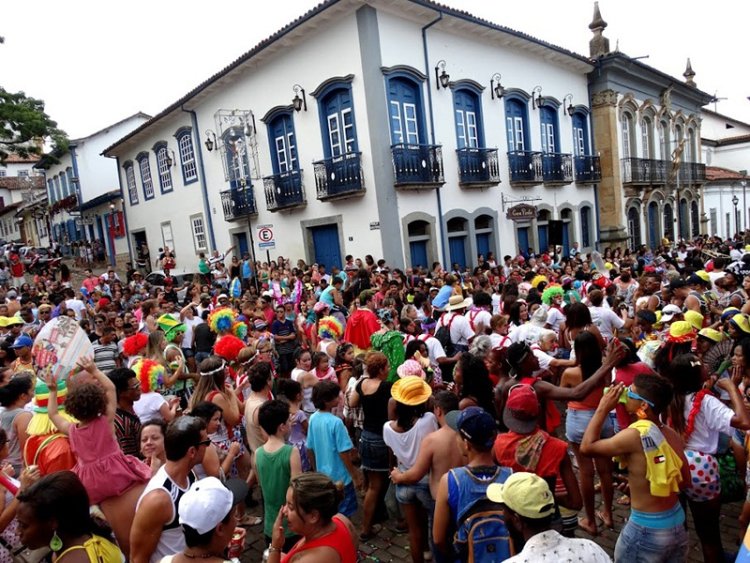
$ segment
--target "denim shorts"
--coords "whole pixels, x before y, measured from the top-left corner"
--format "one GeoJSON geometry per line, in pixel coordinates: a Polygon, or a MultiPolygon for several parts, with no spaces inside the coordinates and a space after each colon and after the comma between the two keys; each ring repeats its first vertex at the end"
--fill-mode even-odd
{"type": "Polygon", "coordinates": [[[181,348],[181,350],[185,358],[190,358],[195,356],[195,354],[192,348],[181,348]]]}
{"type": "Polygon", "coordinates": [[[338,512],[347,517],[351,517],[358,509],[356,491],[353,483],[350,483],[344,487],[344,498],[341,502],[338,508],[338,512]]]}
{"type": "Polygon", "coordinates": [[[359,442],[359,452],[361,460],[361,468],[368,471],[387,472],[390,470],[388,449],[381,435],[363,429],[359,442]]]}
{"type": "MultiPolygon", "coordinates": [[[[615,546],[614,557],[615,563],[662,563],[682,563],[687,560],[689,544],[687,532],[683,524],[661,529],[643,526],[633,522],[632,516],[621,532],[615,546]]],[[[679,510],[683,509],[678,504],[679,510]]]]}
{"type": "MultiPolygon", "coordinates": [[[[586,429],[594,415],[595,410],[580,410],[568,408],[566,416],[566,438],[571,443],[580,444],[586,429]]],[[[600,438],[611,438],[614,434],[611,417],[607,417],[603,425],[600,438]]]]}
{"type": "Polygon", "coordinates": [[[400,484],[396,485],[396,499],[401,504],[421,504],[430,514],[434,507],[434,501],[430,493],[428,477],[425,477],[418,483],[411,485],[404,485],[400,484]]]}

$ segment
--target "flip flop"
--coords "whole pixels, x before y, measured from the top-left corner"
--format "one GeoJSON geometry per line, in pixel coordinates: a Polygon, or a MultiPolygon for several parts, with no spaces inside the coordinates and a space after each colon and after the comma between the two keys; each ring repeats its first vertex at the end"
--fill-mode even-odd
{"type": "Polygon", "coordinates": [[[603,512],[601,511],[595,511],[595,515],[596,519],[601,520],[603,525],[607,528],[613,530],[614,530],[614,523],[613,519],[608,525],[606,521],[603,516],[603,512]]]}

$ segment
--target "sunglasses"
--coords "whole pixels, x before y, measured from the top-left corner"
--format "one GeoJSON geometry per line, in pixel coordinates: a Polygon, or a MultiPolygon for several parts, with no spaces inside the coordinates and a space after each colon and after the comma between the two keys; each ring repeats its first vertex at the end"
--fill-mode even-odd
{"type": "Polygon", "coordinates": [[[627,390],[627,397],[630,399],[642,401],[649,405],[650,407],[654,408],[654,403],[651,401],[642,397],[636,393],[629,387],[627,390]]]}
{"type": "Polygon", "coordinates": [[[211,440],[210,439],[206,439],[199,442],[198,443],[196,446],[196,448],[198,448],[202,446],[207,446],[211,444],[211,440]]]}

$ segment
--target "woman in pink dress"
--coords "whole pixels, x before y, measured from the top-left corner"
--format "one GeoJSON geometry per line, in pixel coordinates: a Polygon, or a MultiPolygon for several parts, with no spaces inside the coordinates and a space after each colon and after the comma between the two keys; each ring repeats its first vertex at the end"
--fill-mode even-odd
{"type": "MultiPolygon", "coordinates": [[[[99,504],[115,535],[122,552],[129,557],[129,535],[137,501],[151,476],[150,467],[133,456],[124,454],[119,447],[115,434],[113,421],[117,404],[115,387],[111,380],[98,369],[92,360],[83,357],[78,363],[94,380],[78,383],[69,391],[65,404],[66,411],[78,420],[76,425],[59,415],[56,402],[57,382],[53,376],[47,373],[46,382],[49,388],[49,399],[48,406],[50,419],[59,431],[69,436],[71,448],[77,457],[77,463],[73,469],[87,490],[91,504],[99,504]]],[[[77,379],[84,380],[83,373],[77,379]]]]}

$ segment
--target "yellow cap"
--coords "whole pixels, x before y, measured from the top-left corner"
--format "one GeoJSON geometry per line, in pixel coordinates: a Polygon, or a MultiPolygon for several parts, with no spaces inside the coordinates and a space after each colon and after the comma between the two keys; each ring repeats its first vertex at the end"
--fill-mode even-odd
{"type": "Polygon", "coordinates": [[[711,282],[710,277],[708,273],[704,270],[699,270],[695,272],[696,275],[706,282],[711,282]]]}
{"type": "Polygon", "coordinates": [[[689,310],[684,313],[684,319],[696,330],[700,330],[703,326],[704,318],[702,314],[693,310],[689,310]]]}
{"type": "Polygon", "coordinates": [[[487,496],[491,501],[504,504],[509,509],[523,517],[531,519],[541,519],[554,514],[555,500],[546,481],[534,473],[519,472],[513,474],[502,484],[493,483],[487,487],[487,496]]]}
{"type": "Polygon", "coordinates": [[[6,328],[9,326],[8,323],[8,317],[4,316],[0,316],[0,328],[6,328]]]}
{"type": "Polygon", "coordinates": [[[400,379],[393,384],[391,391],[391,395],[397,402],[411,406],[422,404],[428,400],[432,394],[432,388],[423,379],[417,376],[408,376],[400,379]]]}
{"type": "Polygon", "coordinates": [[[703,337],[716,343],[723,341],[723,334],[715,329],[709,328],[704,328],[699,331],[699,336],[703,337]]]}

